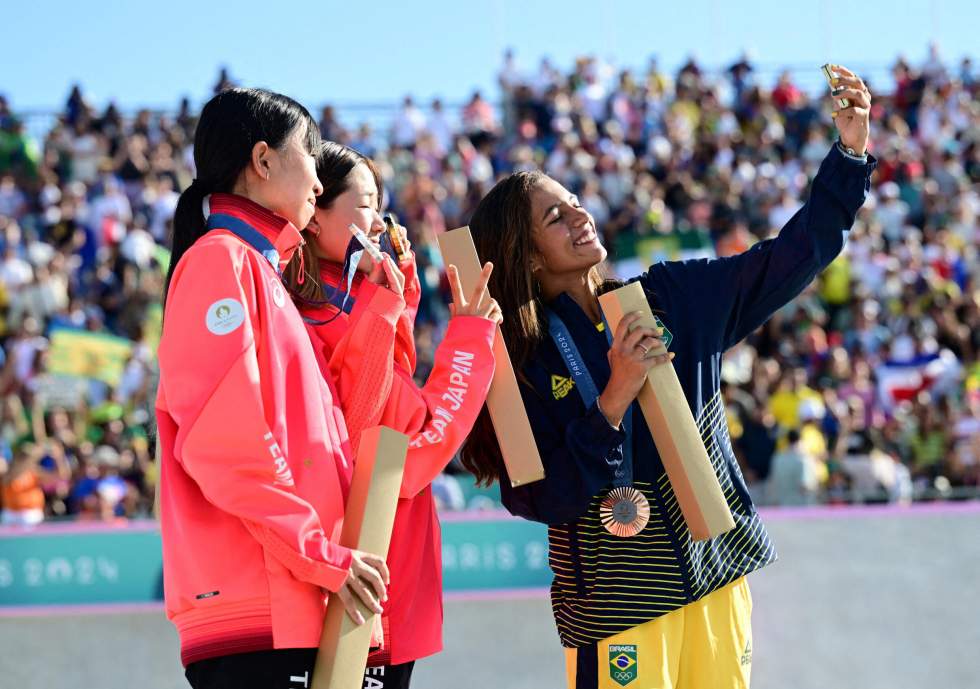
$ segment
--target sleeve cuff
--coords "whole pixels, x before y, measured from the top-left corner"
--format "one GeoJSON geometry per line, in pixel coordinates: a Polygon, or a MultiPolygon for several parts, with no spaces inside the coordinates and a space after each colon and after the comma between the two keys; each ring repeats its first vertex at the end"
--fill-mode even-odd
{"type": "Polygon", "coordinates": [[[414,311],[418,308],[421,298],[421,285],[418,273],[418,268],[414,251],[413,250],[411,261],[407,260],[399,264],[405,277],[405,294],[406,308],[414,311]]]}
{"type": "Polygon", "coordinates": [[[870,190],[872,174],[877,166],[877,160],[870,154],[866,154],[864,158],[850,155],[842,150],[838,142],[833,144],[814,180],[814,185],[822,188],[840,203],[848,214],[853,216],[864,203],[870,190]]]}
{"type": "Polygon", "coordinates": [[[842,141],[838,138],[836,145],[839,152],[846,158],[862,164],[867,164],[869,160],[869,155],[867,151],[862,155],[858,155],[851,149],[845,147],[842,141]]]}
{"type": "Polygon", "coordinates": [[[597,401],[592,404],[586,414],[585,421],[597,445],[602,451],[603,456],[622,444],[626,439],[626,434],[622,427],[613,427],[600,409],[597,401]]]}
{"type": "Polygon", "coordinates": [[[388,289],[366,280],[361,285],[354,308],[351,313],[351,320],[355,322],[366,309],[367,310],[378,315],[394,326],[405,307],[405,302],[402,297],[388,289]]]}
{"type": "Polygon", "coordinates": [[[246,520],[246,525],[263,546],[298,579],[314,584],[331,591],[337,591],[346,579],[352,558],[352,553],[350,549],[323,539],[320,542],[320,559],[314,559],[303,553],[299,552],[289,545],[270,528],[256,522],[246,520]]]}
{"type": "Polygon", "coordinates": [[[328,547],[330,562],[323,563],[318,565],[312,578],[315,583],[323,588],[334,592],[340,589],[347,578],[353,556],[351,549],[329,542],[328,547]]]}
{"type": "Polygon", "coordinates": [[[496,323],[490,319],[474,316],[466,316],[460,315],[450,319],[447,328],[447,333],[444,339],[448,339],[450,331],[454,334],[458,332],[467,337],[481,338],[485,340],[488,346],[492,349],[496,334],[496,323]]]}

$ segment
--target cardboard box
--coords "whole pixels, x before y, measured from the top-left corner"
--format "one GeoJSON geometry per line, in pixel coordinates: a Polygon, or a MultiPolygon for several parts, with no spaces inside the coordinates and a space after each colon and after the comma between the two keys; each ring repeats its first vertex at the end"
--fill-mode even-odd
{"type": "MultiPolygon", "coordinates": [[[[716,537],[734,528],[735,524],[683,390],[672,365],[657,365],[648,372],[647,380],[637,398],[693,539],[702,540],[716,537]]],[[[651,308],[641,285],[636,281],[623,287],[600,296],[599,301],[609,327],[615,332],[622,317],[629,313],[638,311],[644,314],[635,327],[656,327],[651,308]]],[[[656,354],[666,353],[662,344],[656,354]]]]}
{"type": "MultiPolygon", "coordinates": [[[[383,426],[375,426],[362,431],[340,542],[347,547],[387,557],[409,440],[408,436],[383,426]]],[[[364,625],[355,625],[346,613],[343,603],[333,592],[329,599],[311,687],[315,689],[361,689],[376,613],[370,610],[355,596],[356,603],[365,620],[364,625]]]]}
{"type": "MultiPolygon", "coordinates": [[[[487,404],[510,481],[513,487],[544,479],[544,470],[518,387],[516,376],[499,327],[494,342],[495,371],[487,399],[487,404]]],[[[458,270],[464,295],[469,298],[483,270],[468,226],[440,234],[438,240],[445,265],[454,264],[458,270]]]]}

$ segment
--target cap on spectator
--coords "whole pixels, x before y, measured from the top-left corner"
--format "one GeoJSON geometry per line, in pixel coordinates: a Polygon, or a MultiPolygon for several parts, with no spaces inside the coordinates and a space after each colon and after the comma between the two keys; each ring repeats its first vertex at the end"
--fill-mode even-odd
{"type": "Polygon", "coordinates": [[[96,464],[102,466],[115,467],[119,465],[119,452],[113,447],[106,445],[99,445],[93,454],[93,458],[96,464]]]}
{"type": "Polygon", "coordinates": [[[814,399],[804,399],[799,403],[798,415],[801,423],[822,419],[825,414],[825,410],[823,404],[814,399]]]}
{"type": "Polygon", "coordinates": [[[889,199],[894,199],[898,198],[900,190],[898,185],[895,182],[889,181],[882,184],[879,189],[879,194],[882,198],[889,199]]]}
{"type": "Polygon", "coordinates": [[[27,249],[27,255],[30,263],[36,267],[47,265],[51,260],[56,252],[51,244],[39,242],[32,242],[27,249]]]}

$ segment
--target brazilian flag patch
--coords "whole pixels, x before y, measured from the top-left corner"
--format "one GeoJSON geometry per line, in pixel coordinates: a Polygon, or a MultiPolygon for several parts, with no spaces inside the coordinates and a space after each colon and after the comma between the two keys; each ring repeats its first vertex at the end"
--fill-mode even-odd
{"type": "Polygon", "coordinates": [[[664,346],[669,350],[671,344],[673,340],[673,335],[666,327],[659,317],[655,315],[654,318],[657,327],[662,328],[664,332],[663,337],[664,346]]]}
{"type": "Polygon", "coordinates": [[[638,678],[638,657],[636,645],[610,645],[608,648],[610,677],[621,686],[626,686],[638,678]]]}

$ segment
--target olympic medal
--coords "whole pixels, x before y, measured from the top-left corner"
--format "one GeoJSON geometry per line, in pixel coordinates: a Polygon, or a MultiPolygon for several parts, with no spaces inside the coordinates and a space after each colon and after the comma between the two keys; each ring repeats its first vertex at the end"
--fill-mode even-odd
{"type": "Polygon", "coordinates": [[[623,538],[634,536],[640,533],[647,524],[650,517],[650,506],[646,497],[638,490],[631,486],[613,488],[603,500],[600,506],[600,518],[603,525],[611,534],[623,538]]]}
{"type": "Polygon", "coordinates": [[[407,232],[405,228],[397,224],[390,215],[385,215],[384,218],[386,229],[393,247],[398,257],[398,261],[401,262],[411,258],[410,250],[408,249],[405,241],[407,232]]]}

